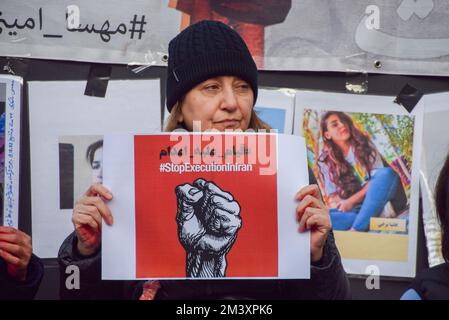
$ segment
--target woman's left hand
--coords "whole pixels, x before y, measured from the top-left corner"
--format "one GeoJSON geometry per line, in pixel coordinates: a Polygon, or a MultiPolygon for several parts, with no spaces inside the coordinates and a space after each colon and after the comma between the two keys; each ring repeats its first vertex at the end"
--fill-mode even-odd
{"type": "Polygon", "coordinates": [[[337,203],[336,208],[337,209],[340,211],[344,212],[348,212],[352,210],[353,209],[355,205],[352,201],[348,199],[344,199],[337,203]]]}
{"type": "Polygon", "coordinates": [[[26,279],[28,267],[32,254],[32,246],[31,237],[21,231],[14,228],[0,226],[0,257],[4,259],[7,265],[8,274],[13,278],[19,281],[25,281],[26,279]]]}
{"type": "Polygon", "coordinates": [[[321,199],[321,195],[317,185],[310,185],[303,188],[296,194],[295,198],[300,201],[296,210],[299,223],[299,232],[304,232],[307,230],[311,230],[311,258],[312,262],[319,261],[322,257],[325,243],[328,235],[332,227],[328,208],[324,204],[321,199]]]}

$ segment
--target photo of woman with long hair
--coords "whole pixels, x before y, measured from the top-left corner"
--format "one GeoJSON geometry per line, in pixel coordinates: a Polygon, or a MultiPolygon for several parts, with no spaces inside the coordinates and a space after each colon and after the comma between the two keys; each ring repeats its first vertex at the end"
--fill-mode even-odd
{"type": "Polygon", "coordinates": [[[102,139],[96,141],[89,145],[86,151],[86,159],[90,165],[92,172],[92,183],[102,183],[103,179],[102,161],[103,141],[102,139]]]}
{"type": "Polygon", "coordinates": [[[350,116],[344,112],[328,111],[321,115],[320,130],[323,147],[317,159],[316,163],[319,169],[319,179],[328,198],[327,201],[331,208],[330,213],[334,230],[368,231],[370,226],[370,218],[379,217],[382,212],[389,212],[389,218],[403,210],[407,201],[400,177],[388,164],[371,140],[369,136],[356,127],[350,116]]]}

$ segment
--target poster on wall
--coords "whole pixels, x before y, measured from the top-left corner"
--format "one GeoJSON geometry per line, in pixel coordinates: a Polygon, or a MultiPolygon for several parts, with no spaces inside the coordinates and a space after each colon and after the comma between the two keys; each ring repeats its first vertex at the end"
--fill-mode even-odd
{"type": "Polygon", "coordinates": [[[445,0],[342,0],[338,1],[292,0],[201,1],[187,0],[135,0],[123,6],[121,0],[35,0],[31,6],[28,0],[16,0],[2,3],[2,18],[0,22],[0,55],[66,60],[142,65],[167,65],[168,42],[185,28],[201,20],[217,20],[229,25],[240,34],[246,43],[259,69],[269,70],[334,71],[346,72],[350,70],[374,73],[399,74],[445,75],[449,74],[449,28],[445,22],[449,9],[445,0]]]}
{"type": "Polygon", "coordinates": [[[303,138],[291,135],[263,134],[219,134],[180,134],[139,135],[104,135],[104,184],[115,196],[107,203],[114,217],[114,224],[110,226],[104,225],[102,235],[102,278],[112,280],[124,279],[247,278],[310,278],[310,236],[308,232],[299,233],[297,229],[295,195],[300,188],[308,184],[308,173],[305,158],[305,146],[303,138]]]}
{"type": "Polygon", "coordinates": [[[19,222],[19,199],[20,155],[20,139],[21,117],[21,96],[23,81],[20,77],[5,75],[0,75],[0,225],[9,227],[18,228],[19,222]]]}
{"type": "Polygon", "coordinates": [[[295,102],[294,101],[294,91],[290,89],[258,89],[258,97],[254,109],[257,115],[272,128],[275,129],[278,133],[293,134],[293,118],[295,102]]]}
{"type": "Polygon", "coordinates": [[[180,22],[180,13],[168,7],[167,0],[157,1],[135,0],[124,5],[120,0],[99,0],[94,2],[86,0],[38,0],[31,2],[24,0],[4,1],[1,8],[0,31],[0,55],[50,59],[125,64],[167,65],[164,56],[168,51],[168,39],[173,38],[179,32],[180,22]]]}
{"type": "Polygon", "coordinates": [[[425,95],[418,106],[424,111],[423,122],[423,149],[421,163],[420,176],[423,213],[423,219],[424,231],[426,239],[429,266],[434,266],[443,263],[444,259],[442,255],[442,235],[436,210],[435,199],[435,189],[437,180],[449,151],[449,141],[448,128],[449,118],[448,93],[433,94],[425,95]]]}
{"type": "Polygon", "coordinates": [[[417,227],[419,203],[419,168],[421,152],[422,114],[418,109],[411,115],[401,106],[393,102],[394,97],[386,97],[318,92],[297,92],[295,116],[295,133],[302,135],[306,139],[308,165],[318,182],[324,201],[329,208],[337,245],[342,257],[345,270],[352,274],[369,274],[374,273],[386,276],[414,277],[416,260],[417,227]]]}
{"type": "Polygon", "coordinates": [[[84,95],[86,81],[29,81],[30,138],[31,156],[31,190],[33,249],[36,254],[42,258],[56,258],[60,244],[73,230],[71,219],[73,206],[77,199],[84,194],[90,184],[98,182],[102,179],[102,135],[107,132],[159,132],[161,129],[160,80],[109,80],[105,98],[93,97],[84,95]]]}
{"type": "Polygon", "coordinates": [[[443,22],[449,11],[446,0],[361,0],[357,1],[347,0],[335,1],[293,0],[288,14],[283,22],[266,27],[265,36],[265,51],[264,68],[270,70],[349,71],[363,71],[371,73],[439,75],[447,75],[449,71],[449,27],[443,22]],[[326,20],[330,23],[321,23],[326,20]]]}

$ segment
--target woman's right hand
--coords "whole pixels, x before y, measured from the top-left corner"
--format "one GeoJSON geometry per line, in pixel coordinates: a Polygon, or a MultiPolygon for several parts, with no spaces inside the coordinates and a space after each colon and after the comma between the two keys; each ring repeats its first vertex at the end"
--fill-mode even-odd
{"type": "Polygon", "coordinates": [[[101,232],[102,220],[104,219],[108,225],[112,225],[113,221],[113,217],[110,210],[104,200],[108,201],[112,199],[112,193],[101,184],[92,184],[83,196],[77,201],[73,211],[72,220],[76,233],[78,239],[77,248],[80,254],[85,256],[90,255],[96,252],[100,246],[101,240],[101,232]]]}
{"type": "Polygon", "coordinates": [[[337,193],[333,193],[328,196],[329,204],[330,208],[336,208],[339,203],[340,203],[342,199],[339,197],[337,193]]]}
{"type": "Polygon", "coordinates": [[[355,206],[355,203],[352,202],[350,198],[349,199],[341,200],[338,204],[337,202],[336,209],[338,209],[340,211],[344,212],[348,212],[352,210],[355,206]]]}

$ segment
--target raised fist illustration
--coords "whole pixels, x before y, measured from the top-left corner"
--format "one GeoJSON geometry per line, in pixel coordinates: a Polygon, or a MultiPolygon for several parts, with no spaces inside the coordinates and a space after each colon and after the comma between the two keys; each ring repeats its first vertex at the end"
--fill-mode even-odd
{"type": "Polygon", "coordinates": [[[224,277],[227,265],[226,256],[236,239],[238,231],[241,227],[240,207],[231,194],[220,189],[217,185],[212,182],[208,182],[202,179],[198,179],[191,184],[178,185],[175,190],[177,198],[177,214],[178,234],[179,240],[186,251],[186,277],[199,278],[224,277]]]}

